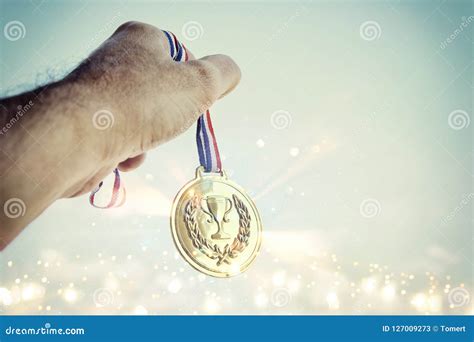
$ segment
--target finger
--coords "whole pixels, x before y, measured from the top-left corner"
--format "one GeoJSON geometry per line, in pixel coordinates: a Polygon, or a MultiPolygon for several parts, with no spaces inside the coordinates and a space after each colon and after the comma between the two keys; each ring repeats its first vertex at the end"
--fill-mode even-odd
{"type": "Polygon", "coordinates": [[[240,69],[233,59],[225,55],[210,55],[197,60],[193,60],[186,63],[189,72],[195,74],[197,87],[201,88],[195,93],[199,96],[204,95],[211,103],[220,98],[226,95],[236,87],[241,78],[241,73],[240,69]]]}
{"type": "Polygon", "coordinates": [[[143,153],[139,155],[131,158],[129,158],[119,164],[118,167],[119,170],[125,172],[131,171],[139,167],[145,160],[146,155],[147,154],[143,153]]]}
{"type": "Polygon", "coordinates": [[[167,70],[170,74],[170,90],[166,97],[176,110],[168,111],[169,115],[157,122],[155,131],[161,132],[160,136],[164,142],[185,131],[197,120],[199,116],[206,112],[216,100],[227,94],[235,88],[239,81],[241,76],[240,69],[237,65],[230,57],[223,55],[212,55],[196,60],[189,61],[184,63],[173,63],[171,67],[167,70]]]}

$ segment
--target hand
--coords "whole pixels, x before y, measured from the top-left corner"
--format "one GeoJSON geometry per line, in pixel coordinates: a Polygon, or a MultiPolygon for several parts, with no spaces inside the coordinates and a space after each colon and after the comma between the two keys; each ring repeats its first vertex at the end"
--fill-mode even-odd
{"type": "Polygon", "coordinates": [[[116,167],[123,171],[129,171],[139,166],[144,160],[146,151],[178,135],[188,129],[212,103],[232,90],[240,81],[240,70],[230,57],[222,55],[209,56],[196,60],[190,52],[190,61],[179,63],[171,59],[168,40],[162,31],[150,25],[136,22],[129,22],[124,24],[77,68],[62,80],[29,92],[0,101],[0,175],[2,179],[0,186],[0,205],[4,207],[0,214],[0,249],[4,248],[25,226],[57,199],[76,196],[89,192],[116,167]],[[20,201],[19,212],[12,211],[13,200],[20,201]],[[22,115],[18,114],[18,106],[22,106],[22,115]]]}

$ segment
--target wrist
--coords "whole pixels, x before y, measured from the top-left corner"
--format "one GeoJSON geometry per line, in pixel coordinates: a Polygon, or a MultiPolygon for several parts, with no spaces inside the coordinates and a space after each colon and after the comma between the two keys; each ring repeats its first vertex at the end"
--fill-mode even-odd
{"type": "Polygon", "coordinates": [[[85,124],[86,118],[91,117],[90,110],[84,88],[77,84],[66,81],[60,81],[33,92],[29,92],[1,101],[3,107],[1,119],[1,149],[4,156],[0,162],[0,173],[4,176],[2,182],[2,199],[19,192],[26,198],[30,192],[42,190],[39,202],[46,201],[53,201],[58,198],[67,196],[69,189],[93,170],[98,160],[104,159],[96,151],[93,140],[85,124]]]}
{"type": "Polygon", "coordinates": [[[92,175],[97,174],[97,168],[104,164],[104,156],[97,152],[92,130],[85,125],[92,115],[85,86],[64,80],[42,88],[0,101],[1,106],[0,119],[0,174],[2,178],[0,185],[0,205],[5,208],[0,214],[0,245],[5,245],[17,235],[19,231],[56,200],[63,197],[68,197],[80,191],[80,185],[92,175]],[[19,203],[22,210],[19,215],[8,211],[7,203],[19,203]]]}

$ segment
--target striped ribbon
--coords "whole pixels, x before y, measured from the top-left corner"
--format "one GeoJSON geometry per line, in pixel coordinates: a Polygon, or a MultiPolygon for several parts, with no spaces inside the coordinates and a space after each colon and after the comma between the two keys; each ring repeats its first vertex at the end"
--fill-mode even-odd
{"type": "MultiPolygon", "coordinates": [[[[197,124],[196,139],[200,164],[206,172],[220,172],[222,168],[221,160],[209,110],[206,110],[198,119],[197,124]]],[[[103,181],[92,191],[89,197],[89,201],[91,205],[97,208],[104,209],[120,206],[124,204],[126,197],[126,192],[121,181],[118,169],[114,169],[115,178],[111,198],[108,204],[104,206],[95,205],[95,195],[100,190],[103,185],[103,181]],[[119,195],[121,191],[123,194],[119,202],[119,195]]],[[[173,60],[177,62],[186,62],[190,58],[185,47],[176,37],[172,32],[167,31],[163,31],[168,39],[170,47],[170,54],[173,60]]]]}
{"type": "Polygon", "coordinates": [[[126,198],[126,191],[121,182],[119,170],[117,168],[113,170],[115,178],[114,182],[111,198],[108,204],[104,206],[100,206],[95,204],[95,197],[96,193],[100,190],[103,185],[103,181],[101,181],[97,187],[92,191],[89,197],[89,201],[91,205],[97,208],[105,209],[122,206],[125,202],[126,198]],[[120,201],[118,201],[120,192],[123,194],[120,201]]]}
{"type": "MultiPolygon", "coordinates": [[[[221,160],[209,110],[208,110],[200,116],[197,122],[196,140],[197,144],[199,159],[200,163],[206,172],[220,172],[222,168],[221,160]]],[[[172,32],[163,31],[167,37],[170,47],[170,54],[174,61],[181,62],[188,61],[189,57],[185,47],[176,37],[172,32]]]]}

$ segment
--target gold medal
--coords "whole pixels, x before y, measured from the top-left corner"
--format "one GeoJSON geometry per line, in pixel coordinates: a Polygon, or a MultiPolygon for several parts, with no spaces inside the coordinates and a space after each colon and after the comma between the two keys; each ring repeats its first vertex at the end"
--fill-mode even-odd
{"type": "Polygon", "coordinates": [[[174,241],[183,258],[196,269],[201,272],[216,277],[230,277],[244,272],[256,258],[261,245],[262,225],[256,206],[244,190],[228,179],[224,171],[217,173],[205,173],[202,166],[196,169],[196,178],[185,185],[178,193],[173,203],[171,217],[171,228],[174,241]]]}

